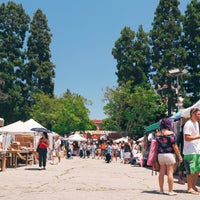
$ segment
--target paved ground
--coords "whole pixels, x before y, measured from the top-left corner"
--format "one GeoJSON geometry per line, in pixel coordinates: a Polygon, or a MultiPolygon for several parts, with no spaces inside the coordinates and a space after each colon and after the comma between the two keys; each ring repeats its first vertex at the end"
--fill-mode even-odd
{"type": "MultiPolygon", "coordinates": [[[[123,164],[118,161],[107,164],[102,160],[82,159],[77,157],[73,159],[65,159],[64,157],[58,165],[50,165],[48,162],[47,170],[38,170],[38,165],[26,166],[21,166],[16,169],[9,168],[4,172],[0,172],[1,190],[0,195],[0,199],[13,200],[37,200],[41,199],[48,200],[81,200],[107,200],[111,199],[116,200],[123,200],[140,199],[147,200],[152,199],[156,200],[160,199],[164,200],[177,199],[181,200],[192,199],[200,199],[200,195],[192,195],[186,193],[186,185],[179,185],[175,176],[174,180],[174,190],[179,194],[175,197],[173,196],[163,195],[158,193],[158,175],[152,175],[150,169],[138,167],[134,167],[128,164],[123,164]]],[[[167,183],[165,179],[165,189],[167,192],[167,183]]]]}

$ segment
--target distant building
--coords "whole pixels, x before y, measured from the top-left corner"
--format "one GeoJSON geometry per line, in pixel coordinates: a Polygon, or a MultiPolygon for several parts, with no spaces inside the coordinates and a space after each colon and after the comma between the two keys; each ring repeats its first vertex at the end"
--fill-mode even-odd
{"type": "Polygon", "coordinates": [[[96,124],[97,130],[102,130],[102,120],[100,120],[94,119],[96,120],[91,120],[96,124]]]}

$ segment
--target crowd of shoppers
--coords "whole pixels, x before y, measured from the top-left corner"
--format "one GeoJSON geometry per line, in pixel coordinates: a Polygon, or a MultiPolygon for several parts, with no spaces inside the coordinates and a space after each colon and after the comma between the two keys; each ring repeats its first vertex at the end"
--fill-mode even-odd
{"type": "MultiPolygon", "coordinates": [[[[183,169],[185,170],[187,182],[187,192],[196,195],[200,194],[197,184],[200,170],[200,135],[199,131],[200,111],[198,108],[192,108],[190,112],[190,118],[184,125],[181,133],[182,139],[181,149],[177,144],[177,137],[176,133],[172,131],[171,122],[168,118],[161,119],[159,130],[156,134],[156,140],[158,144],[158,161],[160,166],[158,180],[160,194],[177,195],[177,193],[173,191],[174,175],[174,167],[178,162],[178,183],[185,184],[183,177],[183,169]],[[167,194],[164,191],[164,180],[165,174],[167,176],[168,190],[167,194]]],[[[135,164],[140,166],[144,166],[146,157],[144,152],[148,150],[148,146],[143,140],[143,143],[135,141],[129,138],[118,143],[114,140],[104,141],[105,140],[97,141],[89,141],[74,142],[66,141],[63,144],[57,133],[54,137],[53,146],[51,153],[51,159],[53,164],[61,162],[61,150],[65,151],[66,159],[73,158],[75,148],[79,148],[75,155],[85,159],[93,158],[91,159],[104,159],[106,163],[114,162],[118,162],[119,159],[121,163],[128,164],[126,163],[135,164]]],[[[38,144],[39,150],[38,149],[39,157],[39,165],[40,169],[46,169],[47,150],[49,145],[48,134],[42,132],[42,136],[39,140],[38,144]]]]}
{"type": "MultiPolygon", "coordinates": [[[[121,163],[127,164],[130,163],[133,158],[135,158],[136,162],[134,163],[141,163],[141,166],[143,166],[142,161],[141,147],[141,143],[137,143],[134,141],[130,139],[126,141],[122,140],[121,142],[117,143],[117,142],[113,140],[103,141],[89,141],[85,142],[85,141],[78,142],[79,152],[79,154],[78,154],[80,158],[89,158],[96,159],[94,158],[101,159],[105,159],[107,163],[111,162],[117,162],[119,159],[121,163]],[[138,162],[136,161],[141,160],[138,162]]],[[[69,146],[70,143],[73,144],[72,142],[67,142],[66,146],[69,146]]]]}

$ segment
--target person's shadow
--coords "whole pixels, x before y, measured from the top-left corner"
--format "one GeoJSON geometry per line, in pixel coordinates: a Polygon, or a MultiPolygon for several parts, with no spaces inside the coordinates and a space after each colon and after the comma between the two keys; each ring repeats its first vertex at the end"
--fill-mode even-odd
{"type": "Polygon", "coordinates": [[[39,168],[25,168],[24,170],[37,171],[41,171],[41,169],[39,168]]]}

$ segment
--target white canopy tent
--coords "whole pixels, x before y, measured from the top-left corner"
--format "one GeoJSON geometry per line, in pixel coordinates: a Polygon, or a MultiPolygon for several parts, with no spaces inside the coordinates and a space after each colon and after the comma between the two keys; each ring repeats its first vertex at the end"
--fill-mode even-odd
{"type": "Polygon", "coordinates": [[[29,126],[30,130],[33,128],[37,128],[35,127],[40,128],[46,128],[40,124],[33,119],[30,119],[24,122],[24,123],[28,128],[29,126]]]}
{"type": "Polygon", "coordinates": [[[33,119],[30,119],[24,122],[23,122],[19,120],[19,121],[13,123],[6,126],[1,127],[0,130],[0,135],[1,133],[3,138],[2,140],[4,141],[2,141],[4,149],[8,148],[13,139],[14,135],[20,134],[23,135],[30,135],[34,136],[34,143],[33,145],[35,149],[38,141],[41,136],[41,133],[35,132],[36,131],[31,131],[31,129],[36,127],[39,128],[46,128],[44,127],[33,119]]]}
{"type": "Polygon", "coordinates": [[[6,126],[4,126],[0,128],[0,132],[2,135],[2,141],[3,149],[7,149],[10,145],[13,139],[14,135],[21,134],[25,134],[25,135],[29,134],[30,135],[34,135],[34,132],[30,130],[30,128],[23,123],[25,122],[23,122],[19,120],[19,121],[13,123],[6,126]]]}
{"type": "Polygon", "coordinates": [[[119,143],[123,141],[126,142],[128,142],[128,137],[124,137],[114,140],[116,143],[119,143]]]}
{"type": "Polygon", "coordinates": [[[23,122],[19,120],[19,121],[13,123],[6,126],[1,127],[0,129],[0,133],[14,133],[12,134],[16,133],[14,134],[21,133],[33,133],[33,131],[31,131],[29,127],[24,124],[24,122],[23,122]]]}
{"type": "MultiPolygon", "coordinates": [[[[25,125],[29,127],[30,131],[32,128],[42,128],[46,129],[47,128],[43,126],[39,123],[33,119],[32,118],[24,122],[25,125]]],[[[49,140],[49,148],[52,149],[53,149],[53,136],[56,134],[53,132],[49,133],[48,132],[49,140]]],[[[41,133],[36,131],[34,131],[35,138],[34,142],[35,141],[34,147],[36,148],[39,140],[41,136],[41,133]]]]}
{"type": "MultiPolygon", "coordinates": [[[[34,136],[34,142],[33,146],[35,150],[37,145],[37,144],[40,137],[41,137],[41,133],[40,133],[36,131],[31,131],[32,128],[46,128],[37,122],[33,119],[26,120],[28,121],[23,122],[19,120],[19,121],[13,123],[6,126],[1,127],[0,130],[0,134],[2,134],[2,138],[3,148],[6,149],[10,146],[11,143],[15,136],[13,136],[19,134],[24,135],[30,135],[34,136]]],[[[53,133],[49,133],[49,135],[50,145],[52,142],[50,141],[53,141],[53,133]]],[[[50,146],[52,146],[51,144],[50,146]]]]}
{"type": "Polygon", "coordinates": [[[79,133],[76,133],[72,135],[65,139],[65,140],[70,141],[87,141],[87,139],[81,136],[79,133]]]}
{"type": "Polygon", "coordinates": [[[200,110],[200,100],[193,105],[187,108],[182,110],[181,113],[181,117],[185,118],[189,118],[190,116],[190,112],[191,108],[199,108],[200,110]]]}

